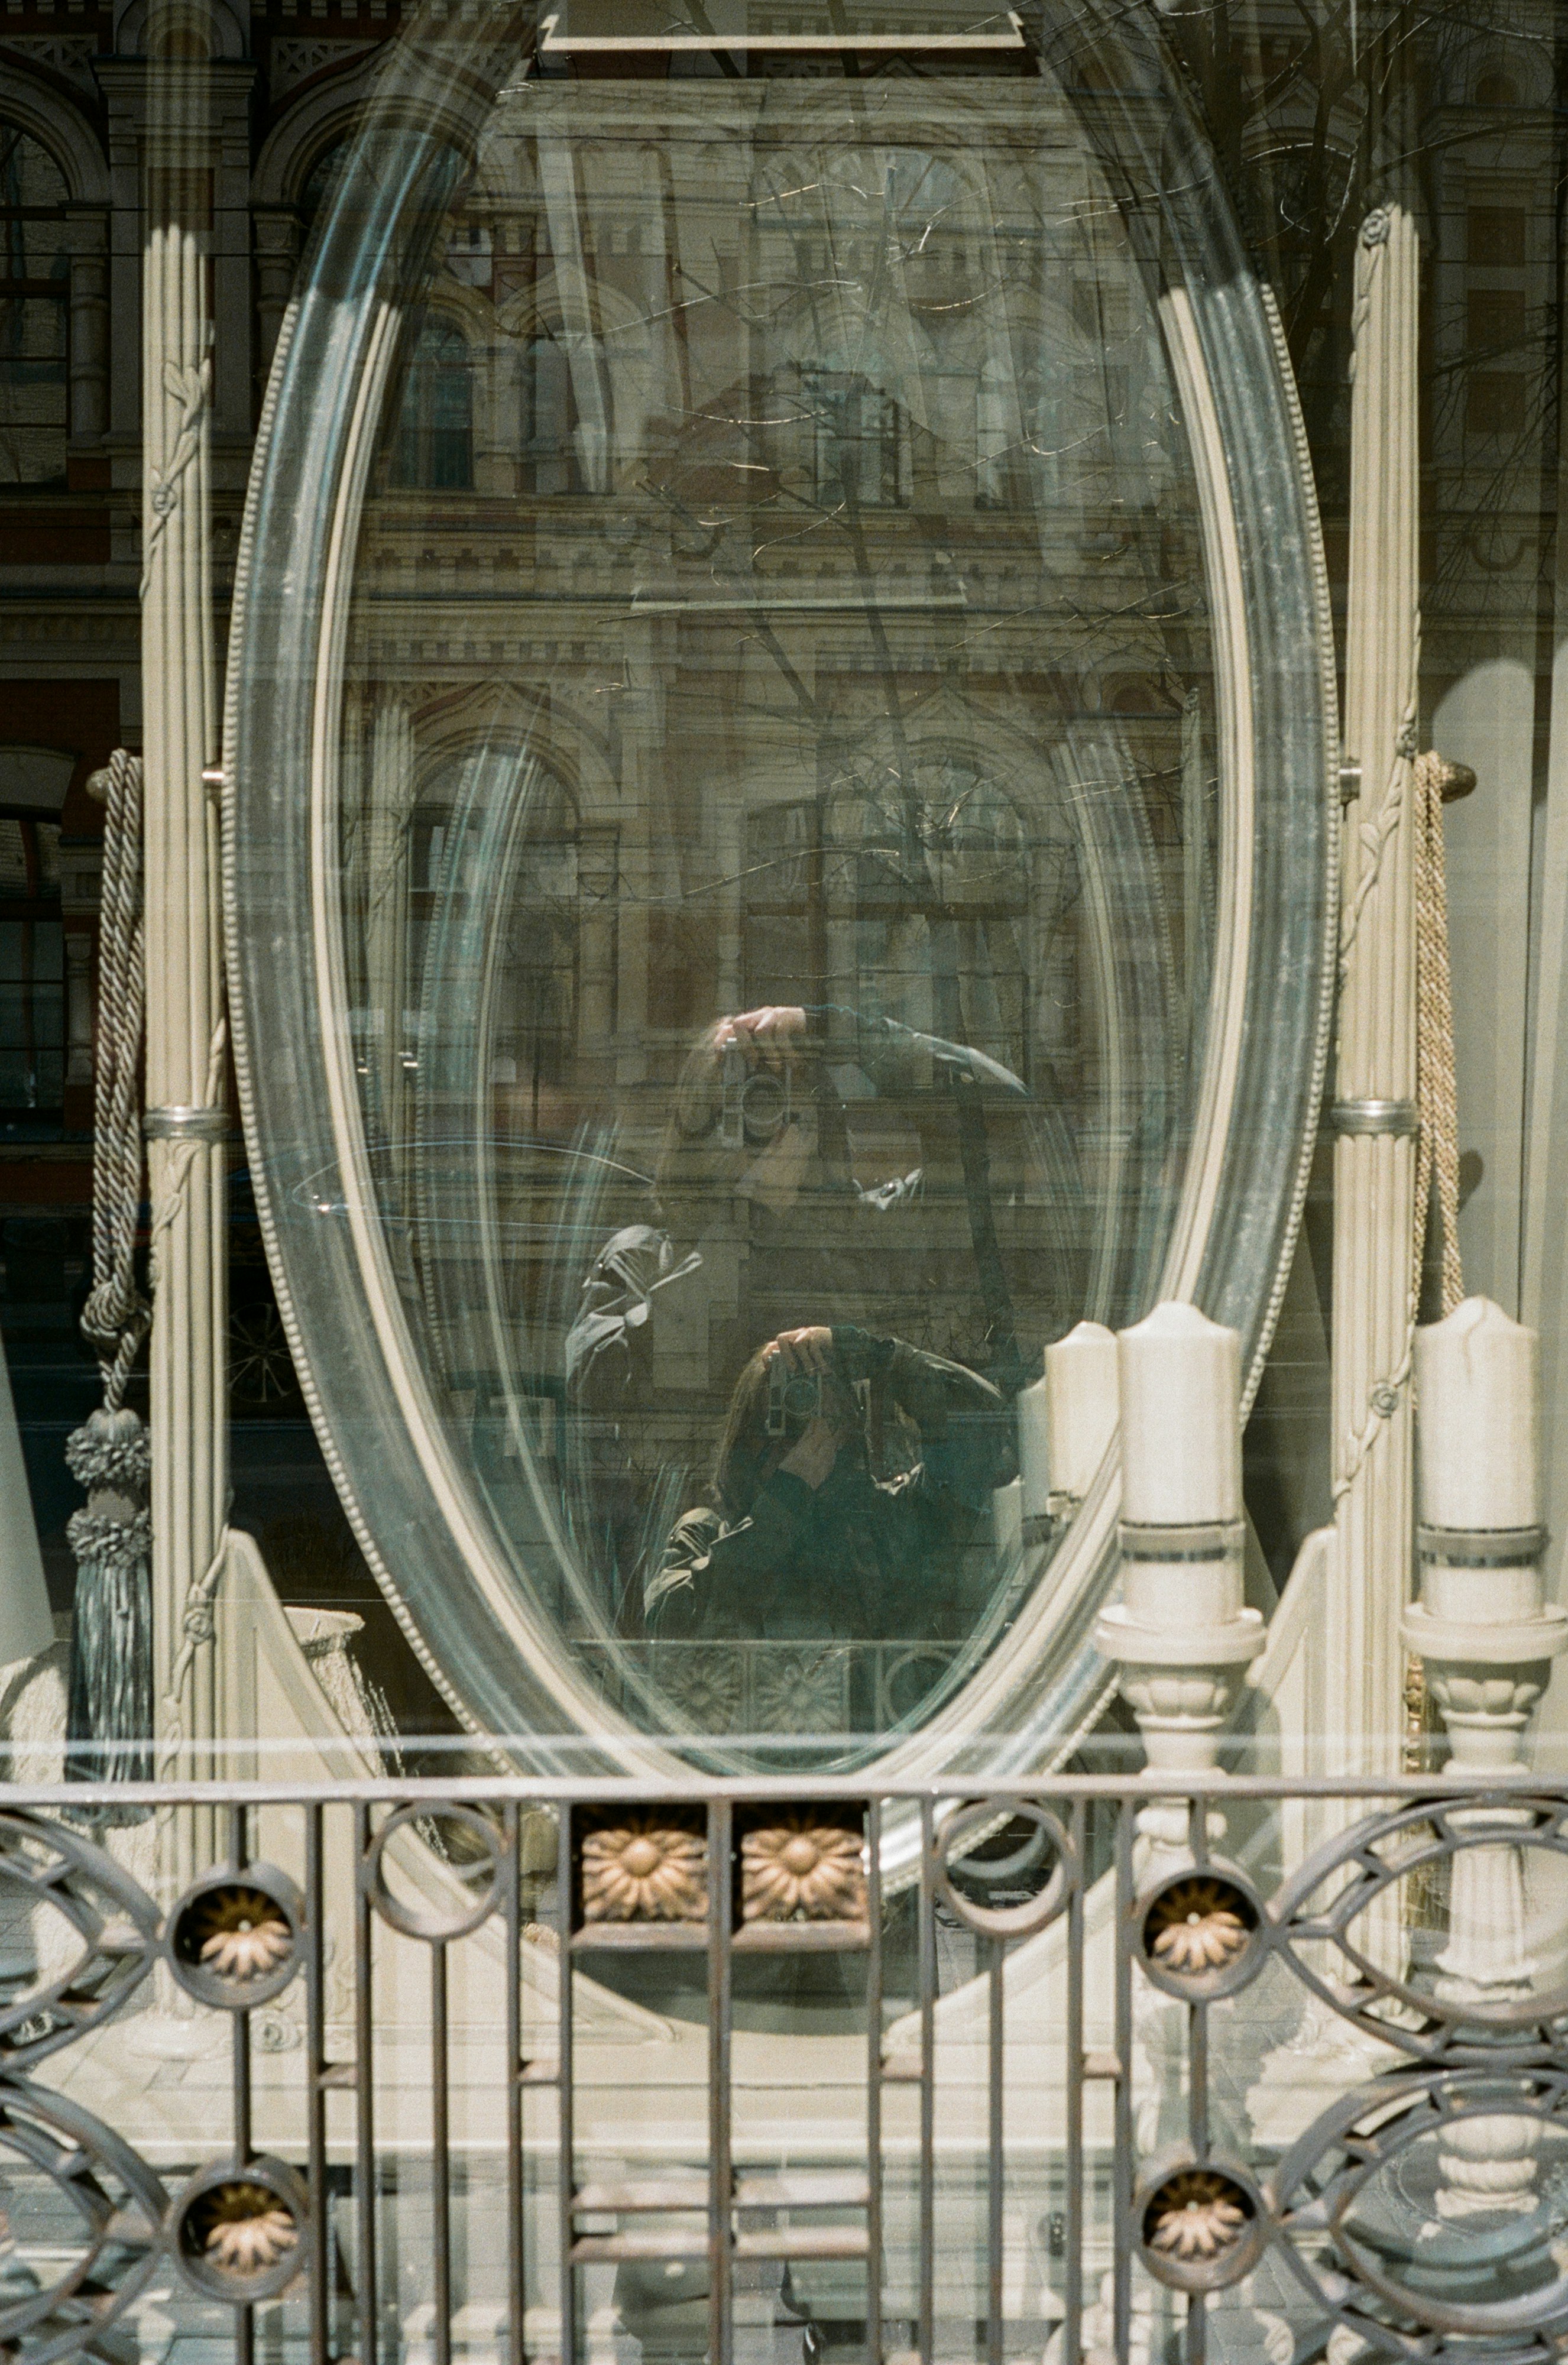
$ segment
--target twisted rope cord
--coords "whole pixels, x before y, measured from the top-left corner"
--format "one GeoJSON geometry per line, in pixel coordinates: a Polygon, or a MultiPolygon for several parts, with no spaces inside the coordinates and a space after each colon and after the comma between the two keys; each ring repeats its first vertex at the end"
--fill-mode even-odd
{"type": "MultiPolygon", "coordinates": [[[[1430,750],[1416,757],[1411,771],[1415,837],[1417,1142],[1415,1224],[1405,1339],[1398,1365],[1369,1390],[1367,1421],[1352,1435],[1341,1474],[1332,1486],[1336,1505],[1350,1491],[1407,1388],[1411,1373],[1432,1182],[1435,1173],[1442,1233],[1441,1311],[1446,1315],[1462,1299],[1464,1286],[1458,1242],[1457,1093],[1441,797],[1447,765],[1441,757],[1430,750]]],[[[1412,724],[1407,711],[1397,763],[1404,762],[1403,742],[1412,724]]],[[[1380,835],[1378,860],[1392,834],[1392,825],[1380,835]]],[[[1363,844],[1374,834],[1370,826],[1362,832],[1363,844]]],[[[1356,917],[1365,898],[1358,895],[1356,917]]]]}
{"type": "Polygon", "coordinates": [[[168,1689],[162,1698],[163,1729],[159,1741],[159,1765],[162,1772],[176,1763],[185,1743],[184,1692],[198,1650],[212,1643],[217,1633],[213,1602],[226,1563],[230,1531],[226,1524],[220,1529],[210,1563],[201,1577],[193,1579],[187,1588],[181,1616],[182,1643],[171,1671],[168,1689]]]}
{"type": "MultiPolygon", "coordinates": [[[[1416,705],[1414,692],[1404,714],[1377,818],[1359,827],[1358,837],[1366,857],[1352,900],[1342,917],[1339,949],[1339,982],[1343,985],[1363,910],[1380,877],[1389,845],[1404,815],[1407,770],[1416,756],[1416,705]]],[[[1419,666],[1419,640],[1413,656],[1413,669],[1419,666]]]]}
{"type": "MultiPolygon", "coordinates": [[[[184,1205],[199,1144],[190,1138],[176,1139],[164,1175],[150,1236],[150,1268],[155,1290],[161,1244],[184,1205]]],[[[227,1014],[220,1012],[209,1040],[209,1055],[203,1104],[209,1109],[218,1105],[228,1039],[227,1014]]]]}
{"type": "MultiPolygon", "coordinates": [[[[1429,750],[1418,757],[1415,769],[1417,1015],[1417,1099],[1419,1115],[1412,1289],[1411,1342],[1419,1298],[1435,1178],[1441,1236],[1440,1314],[1446,1317],[1462,1300],[1464,1289],[1458,1234],[1459,1204],[1457,1088],[1441,789],[1449,768],[1439,755],[1429,750]]],[[[1406,1666],[1403,1764],[1407,1771],[1421,1771],[1430,1765],[1435,1720],[1424,1660],[1411,1653],[1406,1666]]],[[[1439,1902],[1429,1867],[1406,1901],[1408,1920],[1426,1919],[1439,1902]]]]}
{"type": "Polygon", "coordinates": [[[1417,932],[1417,1097],[1420,1121],[1417,1170],[1415,1287],[1418,1295],[1435,1176],[1441,1236],[1440,1312],[1445,1317],[1462,1300],[1464,1290],[1457,1227],[1459,1207],[1457,1091],[1441,792],[1448,766],[1431,750],[1417,758],[1415,771],[1417,932]]]}
{"type": "Polygon", "coordinates": [[[142,759],[118,748],[106,768],[106,806],[100,933],[98,1016],[95,1070],[93,1236],[94,1285],[82,1314],[82,1332],[98,1351],[106,1409],[119,1410],[130,1370],[151,1324],[151,1306],[137,1286],[134,1264],[136,1223],[140,1196],[141,1156],[138,1083],[144,1014],[143,925],[140,907],[142,759]]]}

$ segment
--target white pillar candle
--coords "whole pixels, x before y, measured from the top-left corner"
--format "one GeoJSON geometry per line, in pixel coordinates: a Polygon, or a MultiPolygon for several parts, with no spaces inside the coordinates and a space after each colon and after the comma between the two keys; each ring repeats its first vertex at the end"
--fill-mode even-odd
{"type": "Polygon", "coordinates": [[[1462,1530],[1514,1530],[1536,1526],[1542,1518],[1537,1406],[1537,1333],[1514,1322],[1493,1301],[1478,1296],[1467,1299],[1441,1322],[1417,1329],[1415,1344],[1419,1517],[1428,1526],[1462,1530]]]}
{"type": "Polygon", "coordinates": [[[1239,1401],[1240,1342],[1237,1332],[1215,1323],[1188,1303],[1166,1302],[1137,1325],[1120,1333],[1117,1340],[1122,1415],[1123,1519],[1139,1524],[1186,1525],[1232,1521],[1242,1517],[1239,1401]]]}
{"type": "Polygon", "coordinates": [[[1049,1488],[1058,1494],[1080,1500],[1086,1496],[1114,1437],[1119,1415],[1118,1362],[1115,1336],[1103,1324],[1085,1320],[1045,1351],[1045,1377],[1038,1385],[1044,1391],[1049,1488]]]}
{"type": "Polygon", "coordinates": [[[1021,1391],[1016,1399],[1017,1440],[1022,1518],[1042,1518],[1047,1511],[1052,1481],[1048,1428],[1047,1382],[1044,1377],[1021,1391]]]}

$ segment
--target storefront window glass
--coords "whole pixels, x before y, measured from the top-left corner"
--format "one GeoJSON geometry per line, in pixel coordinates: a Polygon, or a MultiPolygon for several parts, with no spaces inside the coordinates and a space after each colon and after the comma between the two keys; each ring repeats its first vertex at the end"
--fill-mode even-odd
{"type": "MultiPolygon", "coordinates": [[[[1081,1322],[1124,1325],[1215,1248],[1214,1138],[1268,1126],[1239,1085],[1240,929],[1266,934],[1256,795],[1277,798],[1281,827],[1323,830],[1327,771],[1310,525],[1265,313],[1216,326],[1233,256],[1223,216],[1179,219],[1148,173],[1138,119],[1020,28],[980,37],[934,11],[911,35],[910,72],[847,82],[758,39],[747,73],[655,73],[544,45],[510,65],[461,164],[387,130],[324,239],[292,366],[367,266],[393,271],[400,295],[356,384],[318,379],[303,434],[334,433],[346,487],[330,559],[261,576],[243,703],[276,675],[265,647],[285,584],[310,584],[333,656],[310,731],[278,758],[317,813],[297,888],[317,912],[316,1019],[352,1056],[264,1116],[282,1259],[340,1240],[356,1297],[420,1401],[402,1404],[443,1465],[442,1527],[474,1523],[456,1582],[522,1620],[585,1715],[669,1733],[890,1737],[939,1713],[1034,1615],[1086,1489],[1019,1480],[1044,1349],[1081,1322]],[[1294,523],[1275,547],[1249,516],[1226,578],[1218,525],[1262,485],[1215,480],[1213,374],[1230,370],[1294,523]],[[1287,674],[1307,731],[1261,778],[1251,738],[1287,674]],[[1242,572],[1295,567],[1287,633],[1235,603],[1242,572]],[[366,226],[392,155],[412,178],[396,221],[366,226]]],[[[1323,938],[1314,889],[1300,904],[1302,1011],[1274,1082],[1309,1096],[1323,938]]],[[[1292,1194],[1289,1145],[1237,1318],[1260,1326],[1292,1194]]],[[[1159,63],[1110,37],[1101,80],[1159,90],[1159,63]]],[[[262,860],[247,925],[276,925],[279,873],[262,860]]],[[[271,476],[281,519],[290,480],[288,383],[271,476]]],[[[265,693],[256,727],[286,732],[288,704],[265,693]]],[[[272,1039],[275,971],[248,1022],[272,1039]]]]}

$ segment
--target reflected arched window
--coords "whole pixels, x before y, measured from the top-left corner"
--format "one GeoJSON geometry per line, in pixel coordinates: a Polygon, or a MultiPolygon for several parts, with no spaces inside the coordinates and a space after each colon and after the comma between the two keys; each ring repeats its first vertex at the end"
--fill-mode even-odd
{"type": "Polygon", "coordinates": [[[578,899],[577,806],[559,779],[522,751],[488,745],[442,763],[422,784],[410,828],[411,976],[421,984],[419,1035],[446,1024],[445,1000],[455,980],[447,968],[434,982],[426,975],[431,924],[481,893],[495,846],[485,835],[484,815],[501,785],[522,810],[520,861],[508,930],[492,984],[489,1081],[501,1096],[498,1104],[510,1129],[548,1133],[562,1126],[562,1095],[577,1047],[578,899]]]}
{"type": "Polygon", "coordinates": [[[300,185],[298,200],[302,245],[308,241],[324,199],[336,192],[337,185],[348,154],[347,134],[333,140],[319,152],[300,185]]]}
{"type": "Polygon", "coordinates": [[[801,371],[801,387],[811,434],[811,457],[816,500],[823,507],[894,508],[905,505],[909,493],[907,423],[896,400],[862,375],[843,371],[815,369],[801,371]]]}
{"type": "Polygon", "coordinates": [[[610,411],[609,379],[598,340],[587,333],[540,329],[525,348],[523,402],[523,489],[546,497],[578,495],[607,491],[610,411]]]}
{"type": "Polygon", "coordinates": [[[69,259],[63,237],[67,187],[61,171],[39,143],[17,127],[0,121],[0,225],[4,237],[4,257],[0,266],[0,482],[42,486],[65,484],[68,433],[68,358],[69,259]]]}
{"type": "Polygon", "coordinates": [[[473,389],[469,347],[459,331],[448,322],[430,319],[421,330],[406,382],[395,450],[393,481],[399,488],[430,490],[467,490],[473,487],[473,389]]]}

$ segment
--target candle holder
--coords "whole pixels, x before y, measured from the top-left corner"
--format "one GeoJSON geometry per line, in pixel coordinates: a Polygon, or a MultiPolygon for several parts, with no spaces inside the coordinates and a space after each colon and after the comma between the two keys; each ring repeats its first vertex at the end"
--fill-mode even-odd
{"type": "MultiPolygon", "coordinates": [[[[1548,1538],[1540,1518],[1536,1398],[1536,1336],[1479,1297],[1416,1335],[1419,1442],[1418,1598],[1406,1608],[1400,1634],[1406,1649],[1420,1659],[1449,1738],[1450,1771],[1474,1775],[1478,1788],[1498,1773],[1523,1766],[1528,1722],[1551,1677],[1551,1661],[1568,1646],[1568,1612],[1544,1602],[1541,1561],[1548,1538]]],[[[1504,1840],[1462,1849],[1452,1857],[1446,1941],[1435,1958],[1435,1993],[1447,2002],[1496,2004],[1529,1997],[1534,1985],[1521,1849],[1504,1840]]],[[[1523,2213],[1535,2206],[1534,2122],[1521,2115],[1481,2113],[1444,2152],[1436,2207],[1439,2221],[1495,2209],[1523,2213]]],[[[1450,1813],[1451,1826],[1503,1830],[1531,1816],[1494,1803],[1450,1813]]]]}
{"type": "MultiPolygon", "coordinates": [[[[1187,1776],[1217,1768],[1219,1746],[1248,1664],[1264,1649],[1267,1638],[1262,1618],[1242,1603],[1243,1521],[1176,1527],[1124,1521],[1119,1531],[1125,1569],[1123,1601],[1104,1609],[1095,1626],[1095,1646],[1118,1666],[1118,1687],[1138,1723],[1148,1773],[1187,1776]]],[[[1171,1797],[1151,1801],[1136,1819],[1146,1858],[1140,1871],[1149,1878],[1162,1877],[1190,1858],[1189,1809],[1181,1798],[1171,1797]]],[[[1215,1844],[1225,1837],[1226,1818],[1215,1809],[1205,1819],[1206,1836],[1215,1844]]]]}
{"type": "MultiPolygon", "coordinates": [[[[1188,1305],[1170,1302],[1118,1338],[1118,1356],[1123,1419],[1123,1599],[1102,1613],[1095,1629],[1095,1645],[1119,1670],[1119,1687],[1139,1724],[1149,1774],[1185,1775],[1215,1770],[1220,1741],[1247,1664],[1266,1647],[1260,1613],[1245,1607],[1239,1452],[1239,1338],[1188,1305]]],[[[1161,1878],[1191,1858],[1188,1807],[1175,1797],[1152,1800],[1137,1818],[1147,1877],[1161,1878]]],[[[1223,1838],[1226,1819],[1215,1810],[1204,1823],[1210,1840],[1223,1838]]]]}

